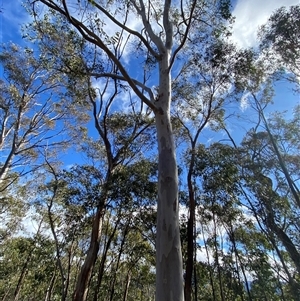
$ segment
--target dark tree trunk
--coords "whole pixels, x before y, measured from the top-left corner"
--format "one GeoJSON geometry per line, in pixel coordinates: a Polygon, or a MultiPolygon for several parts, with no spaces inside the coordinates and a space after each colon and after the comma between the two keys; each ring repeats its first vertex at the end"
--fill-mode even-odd
{"type": "Polygon", "coordinates": [[[98,206],[93,222],[90,245],[85,260],[81,269],[78,277],[74,295],[73,297],[73,301],[85,301],[87,297],[89,285],[91,278],[93,269],[96,261],[99,248],[99,244],[101,235],[102,225],[104,213],[104,209],[102,206],[98,206]]]}
{"type": "Polygon", "coordinates": [[[193,151],[191,159],[189,170],[187,178],[188,182],[189,200],[189,217],[187,225],[187,258],[186,262],[185,281],[184,291],[185,297],[185,301],[191,301],[192,295],[192,282],[194,262],[194,255],[195,237],[194,233],[195,215],[195,196],[194,189],[192,181],[192,173],[194,164],[195,155],[193,151]]]}

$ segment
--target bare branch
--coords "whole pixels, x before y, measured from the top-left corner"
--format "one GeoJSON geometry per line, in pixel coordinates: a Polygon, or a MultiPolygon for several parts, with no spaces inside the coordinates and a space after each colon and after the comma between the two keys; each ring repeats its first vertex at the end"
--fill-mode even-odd
{"type": "Polygon", "coordinates": [[[159,58],[159,54],[155,52],[155,50],[151,47],[146,39],[138,32],[129,28],[128,27],[117,20],[105,9],[100,5],[94,1],[89,0],[89,2],[92,2],[94,6],[102,12],[114,23],[130,34],[134,35],[140,39],[149,51],[154,57],[159,58]]]}
{"type": "MultiPolygon", "coordinates": [[[[89,86],[88,92],[89,100],[92,105],[94,122],[95,127],[104,143],[105,147],[108,166],[108,168],[111,172],[113,170],[115,161],[112,150],[112,146],[109,140],[107,135],[106,120],[108,113],[108,109],[113,101],[117,94],[117,90],[115,85],[115,90],[113,94],[110,97],[108,104],[105,109],[105,113],[103,119],[103,127],[101,127],[101,125],[99,121],[99,115],[97,111],[97,105],[91,93],[91,84],[92,83],[88,82],[88,86],[89,86]]],[[[102,107],[102,102],[101,105],[102,107]]]]}
{"type": "MultiPolygon", "coordinates": [[[[169,68],[171,69],[175,61],[175,59],[180,50],[182,49],[185,44],[186,40],[187,40],[188,34],[190,30],[192,20],[194,11],[196,6],[197,1],[195,0],[193,2],[189,18],[187,24],[185,32],[182,40],[180,44],[176,49],[174,52],[170,61],[170,66],[169,68]]],[[[186,21],[184,18],[184,22],[186,25],[186,21]]]]}

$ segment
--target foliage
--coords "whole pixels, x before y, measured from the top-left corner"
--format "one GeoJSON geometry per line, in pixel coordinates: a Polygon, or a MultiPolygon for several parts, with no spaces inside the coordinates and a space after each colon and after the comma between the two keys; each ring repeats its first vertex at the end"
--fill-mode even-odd
{"type": "Polygon", "coordinates": [[[296,77],[294,80],[299,83],[297,78],[299,75],[300,67],[299,63],[300,47],[299,41],[300,23],[300,5],[292,6],[288,8],[282,7],[273,13],[269,19],[267,24],[261,27],[259,34],[262,49],[268,49],[275,52],[275,54],[279,57],[283,64],[283,67],[288,69],[288,71],[293,73],[296,77]]]}

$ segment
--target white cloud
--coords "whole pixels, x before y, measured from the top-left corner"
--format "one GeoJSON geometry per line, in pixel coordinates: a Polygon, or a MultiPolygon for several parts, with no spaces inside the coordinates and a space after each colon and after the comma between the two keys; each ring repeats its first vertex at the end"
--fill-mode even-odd
{"type": "Polygon", "coordinates": [[[39,224],[34,217],[35,215],[36,214],[34,209],[30,209],[26,215],[22,220],[22,230],[18,232],[16,236],[26,236],[31,237],[37,233],[39,228],[39,224]]]}
{"type": "Polygon", "coordinates": [[[259,27],[265,23],[266,23],[270,15],[277,9],[283,6],[287,6],[295,5],[299,4],[299,0],[263,0],[265,1],[257,0],[238,0],[238,1],[233,11],[233,15],[237,18],[233,27],[233,32],[232,39],[239,47],[244,48],[255,47],[257,43],[257,32],[259,27]]]}
{"type": "Polygon", "coordinates": [[[214,262],[214,255],[212,250],[210,249],[207,250],[207,252],[204,246],[202,247],[197,249],[197,255],[196,253],[197,261],[199,262],[206,263],[211,262],[209,263],[214,262]]]}
{"type": "Polygon", "coordinates": [[[249,102],[250,92],[245,93],[241,98],[240,103],[240,108],[243,113],[249,106],[249,102]]]}

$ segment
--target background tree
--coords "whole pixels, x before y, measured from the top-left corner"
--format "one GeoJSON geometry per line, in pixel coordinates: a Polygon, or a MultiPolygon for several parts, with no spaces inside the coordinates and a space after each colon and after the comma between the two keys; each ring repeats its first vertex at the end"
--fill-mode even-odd
{"type": "Polygon", "coordinates": [[[1,188],[2,191],[19,176],[27,173],[36,169],[43,164],[43,157],[39,154],[44,152],[44,149],[50,149],[53,157],[55,153],[55,148],[61,147],[60,150],[66,147],[67,139],[62,134],[67,131],[63,125],[72,110],[71,107],[76,107],[75,103],[70,103],[67,95],[63,92],[64,80],[55,70],[46,69],[41,58],[35,55],[33,50],[28,48],[22,49],[13,44],[3,46],[0,59],[4,71],[4,75],[1,85],[1,99],[0,112],[1,116],[0,135],[0,146],[3,156],[1,156],[0,172],[1,188]]]}
{"type": "MultiPolygon", "coordinates": [[[[196,206],[195,195],[195,190],[193,176],[195,165],[196,150],[201,134],[206,127],[222,121],[224,114],[224,108],[232,99],[233,94],[229,89],[233,79],[228,76],[228,72],[233,65],[234,57],[237,55],[233,46],[221,40],[221,33],[223,38],[229,33],[222,28],[223,24],[215,24],[215,41],[205,44],[206,48],[201,50],[194,49],[190,56],[190,60],[183,66],[180,74],[173,83],[174,96],[173,107],[172,111],[174,120],[178,123],[176,132],[176,136],[181,140],[185,137],[187,144],[187,151],[185,164],[187,165],[187,182],[189,198],[188,204],[189,208],[189,216],[187,224],[187,247],[186,260],[185,283],[185,300],[191,300],[193,268],[195,244],[195,210],[196,206]]],[[[196,281],[194,272],[194,283],[196,281]]]]}
{"type": "Polygon", "coordinates": [[[299,58],[300,50],[300,40],[299,36],[300,30],[300,5],[287,7],[282,7],[273,13],[266,24],[262,26],[259,33],[259,37],[261,41],[261,48],[267,51],[272,58],[272,52],[278,57],[282,67],[293,74],[289,79],[299,84],[300,64],[299,58]]]}

